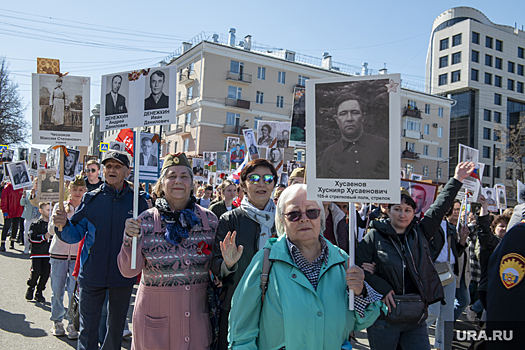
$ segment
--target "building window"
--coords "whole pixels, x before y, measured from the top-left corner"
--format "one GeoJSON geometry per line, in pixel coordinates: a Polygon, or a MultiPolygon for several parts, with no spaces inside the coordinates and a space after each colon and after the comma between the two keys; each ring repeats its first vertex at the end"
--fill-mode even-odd
{"type": "Polygon", "coordinates": [[[498,69],[502,69],[502,59],[497,57],[495,59],[495,68],[498,69]]]}
{"type": "Polygon", "coordinates": [[[517,82],[517,87],[516,91],[519,93],[523,93],[524,92],[523,89],[523,83],[521,82],[517,82]]]}
{"type": "Polygon", "coordinates": [[[238,78],[241,78],[244,68],[244,63],[236,61],[231,60],[231,64],[230,69],[231,73],[238,74],[241,76],[238,78]]]}
{"type": "Polygon", "coordinates": [[[406,173],[407,175],[413,173],[414,171],[414,165],[412,164],[408,164],[408,162],[405,166],[406,173]]]}
{"type": "Polygon", "coordinates": [[[429,147],[428,145],[424,145],[423,148],[423,155],[427,155],[428,157],[429,153],[429,147]]]}
{"type": "Polygon", "coordinates": [[[483,139],[486,140],[490,140],[491,136],[491,129],[489,128],[485,128],[484,126],[483,131],[483,139]]]}
{"type": "Polygon", "coordinates": [[[494,176],[495,178],[499,178],[501,177],[500,170],[501,168],[499,166],[495,166],[497,167],[494,167],[493,172],[494,172],[494,176]]]}
{"type": "Polygon", "coordinates": [[[255,117],[254,120],[254,130],[257,130],[258,128],[258,123],[261,119],[262,121],[262,117],[255,117]]]}
{"type": "Polygon", "coordinates": [[[424,133],[425,135],[429,135],[429,124],[425,124],[424,127],[424,133]]]}
{"type": "Polygon", "coordinates": [[[437,136],[441,138],[443,137],[443,127],[438,127],[437,136]]]}
{"type": "Polygon", "coordinates": [[[520,47],[518,47],[518,58],[523,58],[525,57],[524,48],[520,47]]]}
{"type": "Polygon", "coordinates": [[[502,77],[500,76],[495,75],[494,85],[497,87],[502,87],[502,77]]]}
{"type": "Polygon", "coordinates": [[[490,55],[485,55],[485,65],[488,66],[492,66],[492,56],[490,55]]]}
{"type": "Polygon", "coordinates": [[[488,73],[485,73],[485,84],[490,84],[491,86],[492,82],[492,74],[488,73]]]}
{"type": "Polygon", "coordinates": [[[479,63],[479,52],[474,50],[472,50],[471,59],[474,62],[479,63]]]}
{"type": "Polygon", "coordinates": [[[494,103],[497,105],[502,105],[502,95],[500,94],[495,93],[494,99],[494,103]]]}
{"type": "Polygon", "coordinates": [[[425,114],[429,115],[430,113],[431,108],[430,104],[425,104],[425,114]]]}
{"type": "MultiPolygon", "coordinates": [[[[500,141],[500,138],[499,131],[495,129],[493,133],[493,140],[496,141],[500,141]]],[[[501,152],[501,150],[497,148],[494,150],[496,151],[495,155],[496,155],[498,159],[500,154],[499,152],[501,152]]]]}
{"type": "Polygon", "coordinates": [[[496,40],[495,50],[496,49],[498,51],[502,52],[503,50],[503,42],[500,40],[496,40]]]}
{"type": "Polygon", "coordinates": [[[406,144],[406,148],[408,151],[415,152],[415,143],[411,142],[407,142],[406,144]]]}
{"type": "Polygon", "coordinates": [[[501,123],[501,112],[496,112],[495,110],[494,115],[494,122],[497,123],[501,123]]]}
{"type": "Polygon", "coordinates": [[[278,83],[283,84],[285,84],[286,72],[280,71],[278,73],[278,83]]]}
{"type": "Polygon", "coordinates": [[[412,100],[408,100],[408,104],[409,108],[414,109],[418,108],[417,107],[417,102],[412,100]]]}
{"type": "Polygon", "coordinates": [[[188,86],[187,91],[186,99],[189,100],[193,99],[193,87],[189,87],[188,86]]]}
{"type": "Polygon", "coordinates": [[[519,64],[517,66],[517,74],[521,76],[524,76],[524,66],[519,64]]]}
{"type": "Polygon", "coordinates": [[[423,166],[423,176],[428,177],[428,166],[423,166]]]}
{"type": "Polygon", "coordinates": [[[183,147],[183,152],[188,152],[189,150],[189,138],[188,138],[184,140],[183,147]]]}
{"type": "Polygon", "coordinates": [[[508,180],[512,180],[513,178],[513,169],[507,169],[506,174],[506,179],[508,180]]]}
{"type": "Polygon", "coordinates": [[[284,108],[284,96],[277,96],[277,101],[276,106],[279,108],[284,108]]]}
{"type": "Polygon", "coordinates": [[[226,123],[228,125],[232,125],[236,126],[240,125],[240,114],[237,113],[227,112],[227,116],[226,123]]]}
{"type": "Polygon", "coordinates": [[[509,61],[508,64],[508,72],[513,73],[515,72],[515,66],[514,62],[509,61]]]}
{"type": "Polygon", "coordinates": [[[407,121],[406,126],[407,130],[420,131],[421,129],[421,123],[419,122],[408,120],[407,121]]]}
{"type": "Polygon", "coordinates": [[[471,80],[475,81],[479,81],[479,71],[475,69],[471,69],[471,80]]]}
{"type": "Polygon", "coordinates": [[[440,40],[440,50],[443,50],[448,49],[449,45],[449,39],[447,38],[440,40]]]}
{"type": "Polygon", "coordinates": [[[437,157],[442,158],[443,156],[443,148],[441,147],[437,147],[437,157]]]}
{"type": "Polygon", "coordinates": [[[485,177],[489,177],[490,175],[490,165],[485,165],[483,173],[484,178],[485,177]]]}
{"type": "Polygon", "coordinates": [[[233,99],[242,99],[242,88],[233,86],[228,86],[228,98],[233,99]]]}
{"type": "Polygon", "coordinates": [[[461,34],[458,34],[453,36],[453,46],[456,46],[461,44],[461,34]]]}
{"type": "Polygon", "coordinates": [[[492,50],[493,46],[493,38],[487,36],[486,39],[486,46],[487,48],[491,48],[492,50]]]}
{"type": "Polygon", "coordinates": [[[484,121],[491,121],[491,111],[486,109],[484,109],[484,121]]]}
{"type": "Polygon", "coordinates": [[[257,78],[261,80],[265,80],[265,76],[266,68],[264,67],[258,67],[258,71],[257,78]]]}
{"type": "Polygon", "coordinates": [[[438,110],[438,117],[439,117],[443,118],[444,114],[444,110],[443,107],[439,107],[438,110]]]}
{"type": "Polygon", "coordinates": [[[508,79],[507,85],[507,89],[513,91],[514,91],[514,80],[510,79],[508,79]]]}
{"type": "Polygon", "coordinates": [[[308,77],[299,75],[298,80],[298,85],[305,86],[305,82],[311,78],[308,77]]]}
{"type": "Polygon", "coordinates": [[[472,32],[472,43],[477,44],[481,43],[480,42],[480,34],[476,32],[472,32]]]}
{"type": "Polygon", "coordinates": [[[488,146],[483,146],[483,158],[490,158],[490,154],[491,148],[488,146]]]}
{"type": "Polygon", "coordinates": [[[461,71],[459,70],[457,71],[453,71],[451,74],[451,83],[460,81],[460,73],[461,71]]]}
{"type": "Polygon", "coordinates": [[[457,53],[452,54],[452,64],[456,64],[461,63],[461,52],[457,52],[457,53]]]}
{"type": "Polygon", "coordinates": [[[256,96],[256,103],[259,104],[263,104],[264,102],[264,92],[257,91],[256,96]]]}
{"type": "Polygon", "coordinates": [[[439,68],[442,68],[448,66],[448,56],[444,56],[439,58],[439,68]]]}
{"type": "Polygon", "coordinates": [[[446,74],[439,75],[439,83],[440,87],[442,85],[446,85],[447,83],[447,74],[445,73],[446,74]]]}

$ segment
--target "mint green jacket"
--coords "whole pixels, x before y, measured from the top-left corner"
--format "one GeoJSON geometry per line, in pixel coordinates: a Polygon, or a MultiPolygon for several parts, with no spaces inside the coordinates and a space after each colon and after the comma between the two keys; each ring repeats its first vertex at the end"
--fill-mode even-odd
{"type": "Polygon", "coordinates": [[[245,272],[233,296],[229,320],[229,339],[230,349],[279,349],[284,346],[287,350],[302,349],[328,350],[340,349],[352,330],[359,331],[372,325],[379,315],[383,303],[379,301],[369,305],[365,312],[365,317],[361,318],[356,311],[350,311],[345,276],[345,268],[348,256],[345,252],[328,242],[329,250],[328,263],[321,268],[317,290],[316,291],[306,277],[294,263],[289,251],[285,236],[278,239],[270,239],[265,246],[271,248],[270,259],[273,263],[271,270],[264,304],[261,309],[261,297],[260,278],[263,262],[263,250],[258,252],[245,272]]]}

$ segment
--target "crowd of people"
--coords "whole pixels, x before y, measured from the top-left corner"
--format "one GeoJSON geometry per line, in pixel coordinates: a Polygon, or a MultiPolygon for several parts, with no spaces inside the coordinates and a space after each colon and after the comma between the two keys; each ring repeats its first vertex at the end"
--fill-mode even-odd
{"type": "MultiPolygon", "coordinates": [[[[32,260],[26,299],[46,302],[42,292],[50,278],[52,335],[78,339],[77,349],[121,349],[123,336],[131,335],[126,321],[134,285],[139,284],[133,308],[132,349],[351,349],[352,334],[365,328],[371,349],[430,349],[428,328],[435,323],[435,349],[452,349],[453,323],[465,310],[468,320],[490,325],[491,318],[501,320],[502,300],[490,293],[491,285],[500,282],[489,273],[497,267],[491,256],[500,256],[512,210],[496,215],[489,213],[487,200],[481,195],[479,213],[472,212],[467,223],[460,220],[461,203],[455,199],[464,179],[474,170],[474,163],[460,163],[429,209],[416,215],[417,201],[401,186],[401,203],[355,203],[310,201],[306,197],[305,168],[294,168],[286,185],[278,185],[278,173],[270,161],[260,158],[247,163],[241,171],[239,185],[226,179],[217,187],[195,181],[189,160],[184,153],[167,154],[158,180],[151,189],[139,188],[138,217],[133,219],[134,185],[126,180],[130,173],[130,158],[124,153],[109,150],[101,164],[92,159],[86,166],[86,172],[68,183],[64,205],[37,202],[37,180],[32,189],[14,191],[10,183],[3,185],[0,207],[5,216],[0,250],[5,252],[7,236],[10,230],[10,249],[17,242],[24,245],[32,260]],[[78,321],[64,304],[66,291],[70,301],[79,293],[78,321]],[[351,246],[355,246],[355,265],[350,263],[351,246]],[[351,308],[349,295],[354,295],[351,308]]],[[[524,211],[522,207],[514,213],[515,231],[520,229],[524,211]]],[[[507,279],[516,287],[522,279],[507,272],[507,279]]],[[[512,311],[504,320],[512,320],[517,308],[508,306],[512,311]]]]}

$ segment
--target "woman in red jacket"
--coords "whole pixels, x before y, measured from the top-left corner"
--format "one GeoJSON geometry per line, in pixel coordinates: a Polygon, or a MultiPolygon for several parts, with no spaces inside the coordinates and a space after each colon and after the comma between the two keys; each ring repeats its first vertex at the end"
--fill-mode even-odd
{"type": "Polygon", "coordinates": [[[25,190],[21,189],[15,191],[11,183],[7,183],[2,192],[1,197],[0,209],[2,210],[4,218],[4,223],[1,238],[0,252],[6,252],[5,243],[9,228],[11,225],[11,241],[10,248],[14,250],[14,243],[16,239],[24,207],[20,205],[20,200],[25,190]]]}

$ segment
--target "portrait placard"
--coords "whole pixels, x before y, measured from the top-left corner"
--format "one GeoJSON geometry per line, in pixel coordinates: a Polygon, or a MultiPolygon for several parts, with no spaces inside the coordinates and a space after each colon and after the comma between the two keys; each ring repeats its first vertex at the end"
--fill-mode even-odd
{"type": "Polygon", "coordinates": [[[235,149],[236,144],[237,144],[240,142],[238,137],[227,137],[226,150],[227,151],[231,152],[234,148],[235,149]]]}
{"type": "Polygon", "coordinates": [[[474,162],[475,166],[479,165],[478,164],[479,156],[479,150],[462,144],[459,144],[459,162],[474,162]]]}
{"type": "Polygon", "coordinates": [[[242,163],[244,161],[245,153],[245,148],[244,144],[237,143],[230,151],[230,159],[231,163],[236,164],[242,163]]]}
{"type": "Polygon", "coordinates": [[[300,162],[296,161],[287,161],[287,165],[286,170],[287,168],[287,173],[288,177],[290,177],[294,169],[295,170],[296,168],[300,168],[301,166],[300,162]]]}
{"type": "Polygon", "coordinates": [[[501,184],[496,184],[494,187],[496,192],[498,204],[498,208],[503,210],[507,209],[506,189],[505,185],[501,184]]]}
{"type": "Polygon", "coordinates": [[[21,189],[27,187],[31,187],[32,185],[31,179],[29,174],[26,161],[19,161],[17,162],[7,163],[8,173],[14,190],[21,189]]]}
{"type": "Polygon", "coordinates": [[[422,215],[428,210],[435,200],[437,196],[437,190],[438,186],[434,184],[412,180],[402,179],[401,182],[401,186],[405,188],[409,193],[412,198],[416,203],[416,207],[415,214],[417,215],[421,214],[422,215]]]}
{"type": "Polygon", "coordinates": [[[474,170],[469,177],[463,180],[462,186],[456,198],[461,200],[464,198],[465,190],[468,194],[467,199],[467,203],[475,202],[479,196],[483,175],[485,164],[478,161],[474,170]]]}
{"type": "Polygon", "coordinates": [[[125,143],[121,142],[114,141],[110,141],[109,144],[109,150],[115,150],[121,152],[126,152],[126,147],[125,143]]]}
{"type": "Polygon", "coordinates": [[[257,147],[257,143],[256,143],[253,129],[244,129],[243,132],[247,151],[249,152],[250,160],[254,160],[259,158],[259,152],[257,147]]]}
{"type": "MultiPolygon", "coordinates": [[[[140,133],[140,154],[138,158],[139,160],[139,180],[142,182],[156,182],[159,176],[160,168],[159,166],[160,148],[154,133],[140,133]]],[[[121,152],[129,156],[129,154],[125,151],[121,152]]]]}
{"type": "Polygon", "coordinates": [[[365,76],[308,80],[306,84],[306,104],[307,158],[308,199],[355,202],[400,203],[399,177],[401,166],[399,136],[401,132],[400,74],[395,74],[376,76],[365,76]]]}
{"type": "Polygon", "coordinates": [[[32,74],[32,143],[53,145],[58,144],[73,146],[88,146],[89,142],[90,94],[90,77],[65,76],[61,77],[48,74],[32,74]]]}
{"type": "MultiPolygon", "coordinates": [[[[75,177],[78,173],[78,165],[79,161],[80,151],[75,149],[71,149],[67,148],[68,156],[64,156],[64,180],[69,181],[74,181],[75,177]]],[[[58,179],[60,170],[59,160],[56,167],[56,175],[58,179]]]]}
{"type": "Polygon", "coordinates": [[[40,149],[36,148],[31,148],[29,163],[30,164],[29,171],[30,175],[34,176],[38,176],[38,169],[40,166],[40,149]]]}
{"type": "Polygon", "coordinates": [[[38,202],[55,202],[59,200],[59,186],[60,182],[58,177],[56,175],[56,169],[38,169],[38,177],[37,194],[38,202]]]}
{"type": "Polygon", "coordinates": [[[177,68],[173,65],[168,66],[160,67],[103,75],[101,81],[101,120],[100,127],[101,131],[166,124],[176,124],[176,76],[177,68]]]}
{"type": "Polygon", "coordinates": [[[494,212],[498,210],[498,202],[496,194],[496,189],[492,188],[482,188],[480,193],[484,196],[487,201],[488,209],[489,211],[494,212]]]}
{"type": "Polygon", "coordinates": [[[18,161],[24,161],[28,162],[29,161],[28,157],[29,149],[27,148],[18,148],[18,161]]]}
{"type": "Polygon", "coordinates": [[[517,180],[517,200],[519,204],[524,203],[525,203],[525,185],[519,180],[517,180]]]}
{"type": "Polygon", "coordinates": [[[276,147],[279,148],[287,148],[289,147],[290,137],[290,133],[291,123],[289,122],[277,122],[276,124],[277,140],[276,147]]]}
{"type": "Polygon", "coordinates": [[[193,158],[192,161],[193,174],[196,176],[203,176],[204,170],[204,160],[201,158],[193,158]]]}
{"type": "Polygon", "coordinates": [[[6,149],[2,152],[1,161],[4,162],[12,162],[14,159],[14,150],[12,149],[6,149]]]}
{"type": "Polygon", "coordinates": [[[306,147],[306,106],[305,87],[294,86],[293,98],[292,117],[291,126],[290,141],[289,145],[292,147],[306,147]]]}
{"type": "Polygon", "coordinates": [[[411,173],[410,176],[410,180],[419,181],[421,181],[423,179],[423,175],[419,174],[411,173]]]}
{"type": "Polygon", "coordinates": [[[257,146],[266,148],[270,147],[274,147],[277,141],[277,122],[267,121],[258,121],[257,135],[258,139],[257,140],[257,146]]]}
{"type": "Polygon", "coordinates": [[[226,151],[222,152],[216,152],[217,156],[217,172],[220,172],[229,173],[230,169],[230,153],[226,151]]]}
{"type": "Polygon", "coordinates": [[[267,148],[266,154],[266,158],[273,166],[279,175],[283,170],[284,156],[284,148],[280,148],[275,147],[271,148],[267,148]]]}

